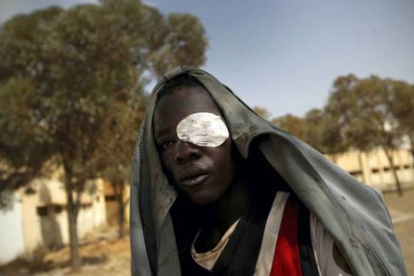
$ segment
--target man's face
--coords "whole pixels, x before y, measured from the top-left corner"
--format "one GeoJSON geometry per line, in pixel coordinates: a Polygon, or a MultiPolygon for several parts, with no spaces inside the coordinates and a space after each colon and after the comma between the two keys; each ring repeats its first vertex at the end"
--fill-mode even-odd
{"type": "Polygon", "coordinates": [[[231,150],[231,139],[229,136],[220,146],[200,146],[193,143],[184,141],[179,139],[177,133],[177,125],[189,116],[195,113],[204,112],[210,113],[221,116],[219,109],[208,93],[201,87],[186,88],[175,91],[171,94],[163,96],[157,103],[154,116],[154,133],[155,139],[163,166],[166,171],[172,178],[178,188],[189,196],[194,203],[201,205],[214,203],[223,196],[233,181],[234,167],[231,150]]]}

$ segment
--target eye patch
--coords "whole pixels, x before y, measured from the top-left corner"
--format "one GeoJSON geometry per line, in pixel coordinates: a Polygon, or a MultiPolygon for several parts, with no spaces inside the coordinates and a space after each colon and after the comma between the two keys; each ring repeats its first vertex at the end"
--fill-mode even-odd
{"type": "Polygon", "coordinates": [[[207,147],[217,147],[224,143],[227,138],[229,137],[229,133],[226,125],[220,116],[211,113],[205,112],[200,112],[198,113],[194,113],[185,118],[179,122],[176,129],[178,138],[183,141],[191,143],[198,146],[207,147]]]}

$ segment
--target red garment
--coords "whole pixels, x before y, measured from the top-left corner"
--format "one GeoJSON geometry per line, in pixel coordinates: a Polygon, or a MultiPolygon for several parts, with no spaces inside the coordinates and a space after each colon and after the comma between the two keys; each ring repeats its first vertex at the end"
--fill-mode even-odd
{"type": "Polygon", "coordinates": [[[298,204],[293,197],[289,197],[284,209],[281,226],[279,232],[270,276],[284,276],[288,275],[293,276],[300,276],[302,275],[298,245],[297,223],[298,219],[298,204]]]}

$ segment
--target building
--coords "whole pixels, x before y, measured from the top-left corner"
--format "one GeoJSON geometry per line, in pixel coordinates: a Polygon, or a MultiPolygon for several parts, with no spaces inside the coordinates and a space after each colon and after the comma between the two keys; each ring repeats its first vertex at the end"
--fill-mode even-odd
{"type": "MultiPolygon", "coordinates": [[[[326,155],[329,159],[348,172],[360,181],[368,185],[379,189],[383,191],[396,190],[396,184],[390,164],[383,150],[378,148],[369,152],[351,151],[342,154],[332,155],[326,155]]],[[[393,160],[400,183],[403,187],[414,186],[414,166],[413,157],[409,149],[400,149],[393,152],[393,160]]]]}
{"type": "MultiPolygon", "coordinates": [[[[33,252],[36,248],[44,246],[49,249],[57,249],[69,243],[68,224],[66,205],[66,196],[63,183],[59,179],[59,175],[57,174],[48,179],[37,179],[27,186],[18,190],[14,193],[14,203],[11,209],[0,211],[0,221],[1,229],[0,242],[1,246],[0,255],[0,264],[10,261],[20,255],[33,252]]],[[[78,236],[82,237],[88,232],[98,227],[106,224],[106,211],[102,180],[99,180],[88,183],[81,199],[81,208],[79,212],[77,225],[78,229],[78,236]]]]}
{"type": "MultiPolygon", "coordinates": [[[[116,194],[114,190],[114,186],[108,181],[103,180],[103,183],[105,200],[106,204],[106,216],[107,224],[113,226],[119,226],[119,218],[120,214],[119,205],[116,199],[116,194]]],[[[125,205],[124,215],[125,223],[129,223],[129,197],[130,189],[129,185],[125,185],[123,189],[117,192],[122,193],[122,200],[125,205]]]]}

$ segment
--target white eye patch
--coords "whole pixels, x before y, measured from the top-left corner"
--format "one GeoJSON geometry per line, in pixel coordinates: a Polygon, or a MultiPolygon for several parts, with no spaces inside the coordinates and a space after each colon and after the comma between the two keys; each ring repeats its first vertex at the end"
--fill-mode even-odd
{"type": "Polygon", "coordinates": [[[198,112],[190,115],[179,122],[176,129],[178,138],[183,141],[192,143],[198,146],[207,147],[217,147],[224,143],[227,138],[229,137],[229,133],[227,128],[221,117],[211,113],[203,112],[198,112]]]}

